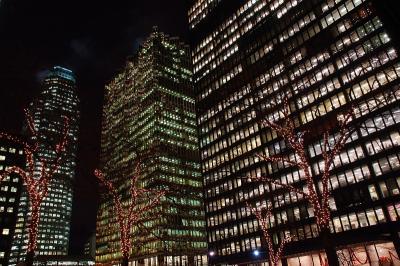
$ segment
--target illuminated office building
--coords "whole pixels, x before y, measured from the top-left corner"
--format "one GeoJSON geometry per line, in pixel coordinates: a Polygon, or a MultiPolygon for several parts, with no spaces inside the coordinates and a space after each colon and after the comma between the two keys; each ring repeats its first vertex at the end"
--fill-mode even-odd
{"type": "MultiPolygon", "coordinates": [[[[49,185],[49,190],[41,205],[40,220],[39,224],[36,255],[67,255],[68,250],[73,193],[73,180],[75,175],[78,129],[79,116],[78,99],[75,86],[76,82],[73,71],[57,66],[50,70],[43,83],[42,90],[30,106],[38,138],[39,147],[37,156],[44,158],[51,164],[56,157],[53,146],[60,141],[63,134],[64,124],[64,117],[68,117],[70,126],[67,138],[68,144],[63,156],[61,165],[54,175],[49,185]]],[[[17,216],[17,221],[10,258],[10,265],[23,261],[26,253],[29,217],[28,210],[29,203],[27,194],[24,190],[21,196],[20,204],[17,216]]],[[[41,166],[36,164],[35,175],[40,177],[41,166]]]]}
{"type": "MultiPolygon", "coordinates": [[[[8,265],[8,259],[10,254],[12,239],[14,232],[16,221],[16,215],[18,207],[20,195],[21,195],[21,187],[22,183],[18,175],[6,176],[3,181],[0,182],[0,266],[4,266],[8,265]]],[[[8,168],[6,167],[17,166],[24,168],[25,161],[22,147],[6,140],[0,140],[0,174],[8,168]]]]}
{"type": "Polygon", "coordinates": [[[300,188],[305,184],[297,168],[257,161],[254,154],[290,154],[281,138],[260,124],[260,118],[278,119],[283,94],[289,97],[291,113],[299,128],[312,130],[307,145],[313,174],[318,177],[322,163],[321,146],[322,128],[339,114],[353,105],[357,111],[352,123],[358,128],[335,161],[331,176],[332,195],[330,205],[332,210],[331,225],[337,252],[341,260],[355,250],[360,261],[367,259],[376,265],[379,258],[388,257],[399,253],[400,181],[400,138],[399,134],[400,112],[400,67],[398,39],[393,30],[397,27],[386,12],[391,1],[346,0],[196,0],[189,12],[190,27],[192,38],[192,55],[197,105],[202,173],[205,186],[205,202],[208,244],[211,264],[228,265],[266,260],[267,249],[255,217],[247,211],[245,202],[263,204],[267,201],[273,204],[273,218],[270,227],[275,240],[285,234],[292,236],[292,242],[285,251],[285,264],[294,265],[319,265],[319,255],[324,256],[311,207],[305,201],[281,188],[255,182],[249,183],[244,177],[251,175],[268,175],[285,183],[293,183],[300,188]],[[259,116],[257,110],[266,115],[259,116]]]}
{"type": "MultiPolygon", "coordinates": [[[[139,180],[141,186],[158,190],[168,190],[167,196],[163,198],[156,211],[161,214],[157,216],[147,215],[139,230],[136,224],[132,231],[132,239],[134,246],[131,252],[131,265],[206,265],[206,247],[204,213],[202,197],[202,184],[197,143],[195,104],[191,79],[191,66],[189,48],[177,38],[172,38],[154,29],[150,36],[143,44],[135,58],[127,62],[125,69],[106,86],[103,111],[101,167],[107,177],[112,177],[114,182],[118,184],[122,198],[126,201],[129,195],[130,177],[134,172],[135,151],[152,155],[152,159],[146,162],[143,173],[139,180]]],[[[121,258],[118,226],[116,222],[111,200],[108,198],[101,204],[98,216],[96,240],[96,263],[118,263],[121,258]]]]}
{"type": "Polygon", "coordinates": [[[55,255],[51,256],[45,256],[38,256],[35,261],[34,266],[91,266],[95,265],[94,259],[92,257],[84,255],[85,256],[59,256],[55,255]]]}

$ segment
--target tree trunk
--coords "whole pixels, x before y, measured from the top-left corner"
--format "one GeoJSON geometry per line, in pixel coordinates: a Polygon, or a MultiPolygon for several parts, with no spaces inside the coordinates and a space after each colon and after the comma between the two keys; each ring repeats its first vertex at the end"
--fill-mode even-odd
{"type": "Polygon", "coordinates": [[[33,266],[34,255],[34,251],[31,251],[27,252],[25,259],[25,262],[26,266],[33,266]]]}
{"type": "Polygon", "coordinates": [[[157,256],[158,264],[160,266],[165,266],[164,259],[164,255],[159,255],[157,256]]]}
{"type": "Polygon", "coordinates": [[[327,229],[322,229],[320,233],[321,238],[324,249],[327,256],[329,266],[340,266],[338,258],[335,247],[336,246],[332,238],[329,228],[325,228],[327,229]]]}
{"type": "Polygon", "coordinates": [[[129,258],[125,257],[122,259],[121,266],[128,266],[129,262],[129,258]]]}
{"type": "MultiPolygon", "coordinates": [[[[35,253],[37,243],[37,239],[39,222],[39,207],[32,207],[31,212],[31,219],[28,230],[28,245],[26,259],[26,264],[29,266],[33,265],[33,260],[35,253]]],[[[37,205],[35,204],[32,205],[39,206],[40,204],[37,205]]]]}

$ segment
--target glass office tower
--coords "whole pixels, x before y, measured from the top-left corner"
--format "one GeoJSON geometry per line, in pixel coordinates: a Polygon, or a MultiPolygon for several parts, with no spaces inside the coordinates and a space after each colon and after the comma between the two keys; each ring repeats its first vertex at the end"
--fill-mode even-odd
{"type": "Polygon", "coordinates": [[[266,184],[246,181],[245,176],[265,175],[301,188],[305,185],[302,173],[296,168],[258,161],[254,155],[258,153],[266,155],[280,154],[291,155],[282,138],[261,125],[260,120],[265,118],[277,121],[281,117],[282,95],[288,96],[292,116],[298,128],[311,130],[307,143],[313,176],[320,176],[322,164],[321,146],[322,129],[352,105],[356,110],[352,123],[357,129],[334,162],[330,183],[333,192],[329,202],[332,210],[331,229],[335,240],[337,253],[341,262],[354,259],[354,253],[361,262],[367,259],[373,264],[385,257],[395,259],[400,250],[399,232],[400,198],[400,148],[399,124],[400,120],[400,65],[398,44],[391,18],[381,10],[391,1],[344,0],[196,0],[189,12],[189,17],[193,48],[192,55],[197,106],[202,170],[205,186],[206,221],[211,264],[227,265],[267,260],[267,250],[257,220],[246,208],[245,202],[262,205],[267,201],[273,204],[273,216],[269,225],[275,241],[285,235],[292,235],[292,242],[285,251],[285,265],[320,265],[320,257],[324,257],[312,209],[306,201],[284,189],[266,184]]]}
{"type": "MultiPolygon", "coordinates": [[[[197,141],[195,106],[192,87],[190,55],[188,47],[177,38],[171,38],[155,29],[143,44],[135,58],[127,62],[125,68],[106,88],[103,115],[101,166],[106,176],[112,179],[118,185],[122,198],[126,203],[129,199],[130,176],[134,173],[136,152],[142,154],[150,154],[152,159],[146,161],[143,173],[139,180],[140,186],[160,190],[167,190],[167,194],[161,201],[160,206],[156,208],[159,215],[145,214],[145,220],[133,228],[131,234],[134,245],[131,251],[131,265],[206,265],[205,223],[202,196],[202,188],[197,141]]],[[[98,216],[96,242],[96,263],[117,263],[121,258],[118,226],[112,206],[111,199],[107,198],[101,205],[98,216]]]]}
{"type": "MultiPolygon", "coordinates": [[[[52,164],[56,156],[53,146],[58,143],[63,134],[64,124],[64,117],[68,117],[70,126],[67,138],[68,144],[59,169],[54,175],[49,185],[48,195],[43,201],[41,206],[36,255],[67,255],[68,250],[73,194],[73,181],[75,174],[79,116],[78,98],[76,91],[76,80],[72,71],[62,67],[57,66],[50,70],[43,83],[42,89],[40,93],[30,106],[38,138],[31,140],[40,143],[37,155],[52,164]]],[[[27,193],[23,191],[17,216],[17,221],[9,263],[13,265],[24,260],[27,247],[29,216],[29,203],[27,193]]],[[[40,177],[41,165],[36,163],[35,176],[40,177]]]]}

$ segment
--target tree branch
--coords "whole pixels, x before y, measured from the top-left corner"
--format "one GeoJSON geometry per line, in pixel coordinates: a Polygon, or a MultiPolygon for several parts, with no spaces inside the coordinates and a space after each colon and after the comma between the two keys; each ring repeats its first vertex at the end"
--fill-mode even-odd
{"type": "Polygon", "coordinates": [[[24,109],[24,111],[28,128],[32,136],[37,137],[37,131],[34,125],[34,120],[29,110],[28,109],[24,109]]]}
{"type": "Polygon", "coordinates": [[[114,186],[111,182],[106,179],[104,175],[100,170],[96,169],[94,172],[95,175],[107,189],[107,192],[114,198],[119,198],[118,193],[114,187],[114,186]]]}
{"type": "Polygon", "coordinates": [[[300,165],[296,162],[286,158],[285,156],[280,154],[276,154],[271,156],[267,156],[260,154],[256,154],[256,158],[257,157],[261,160],[263,160],[267,162],[273,162],[271,163],[281,162],[290,166],[298,166],[300,165]]]}
{"type": "Polygon", "coordinates": [[[11,166],[13,167],[9,167],[5,170],[4,170],[2,174],[0,174],[0,182],[1,182],[8,176],[9,176],[14,173],[14,174],[18,174],[23,180],[25,182],[27,182],[27,174],[22,168],[15,166],[11,166]]]}
{"type": "Polygon", "coordinates": [[[309,199],[309,195],[303,191],[297,188],[292,185],[286,184],[281,183],[281,182],[268,177],[263,176],[259,177],[255,176],[249,176],[249,178],[254,180],[272,184],[276,185],[289,190],[291,192],[293,192],[297,194],[302,195],[305,199],[309,199]]]}

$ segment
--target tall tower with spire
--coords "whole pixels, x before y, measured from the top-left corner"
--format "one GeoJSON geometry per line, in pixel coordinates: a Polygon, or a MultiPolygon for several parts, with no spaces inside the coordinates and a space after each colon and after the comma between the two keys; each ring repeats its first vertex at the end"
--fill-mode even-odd
{"type": "MultiPolygon", "coordinates": [[[[37,133],[38,142],[43,143],[38,150],[37,156],[46,159],[49,163],[53,162],[56,154],[48,148],[57,143],[63,134],[63,129],[64,117],[68,117],[70,126],[68,136],[68,144],[60,167],[54,175],[52,181],[50,182],[48,194],[42,203],[41,208],[37,247],[36,255],[67,255],[69,242],[71,213],[72,211],[73,189],[73,181],[75,174],[77,146],[78,142],[79,102],[76,90],[76,78],[72,71],[59,66],[55,66],[50,70],[43,83],[42,89],[40,93],[30,105],[30,111],[33,117],[34,123],[37,133]]],[[[27,247],[29,216],[29,203],[27,193],[23,192],[21,197],[20,204],[17,216],[17,221],[9,263],[9,265],[14,265],[19,262],[24,260],[27,247]]],[[[41,165],[35,165],[37,176],[40,176],[41,165]]]]}

